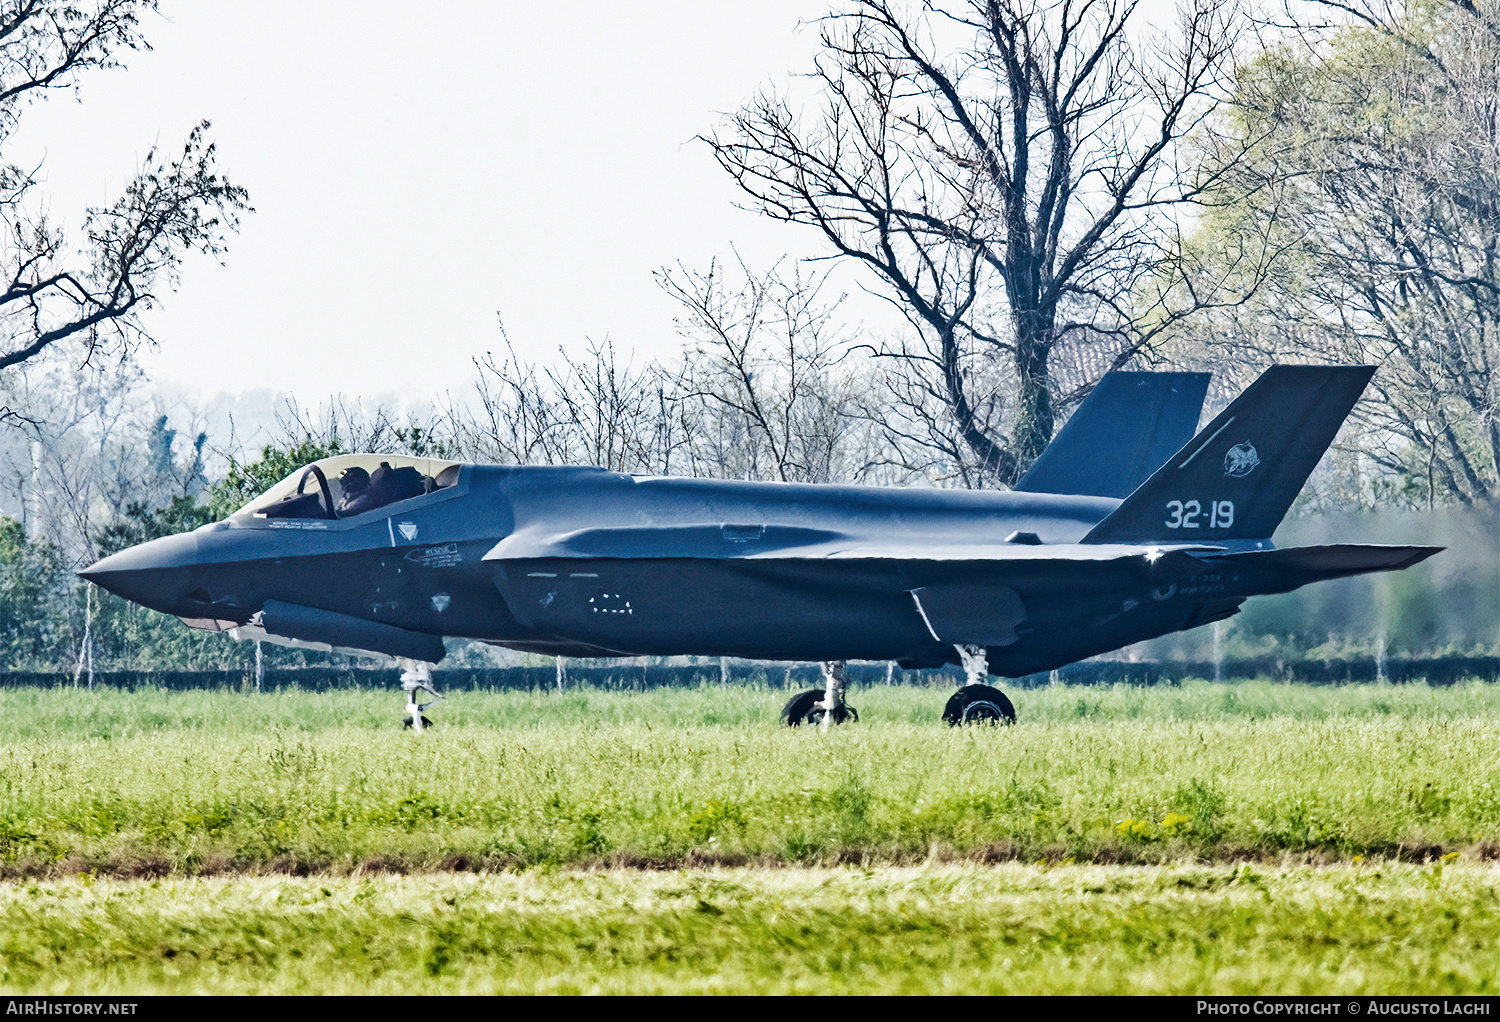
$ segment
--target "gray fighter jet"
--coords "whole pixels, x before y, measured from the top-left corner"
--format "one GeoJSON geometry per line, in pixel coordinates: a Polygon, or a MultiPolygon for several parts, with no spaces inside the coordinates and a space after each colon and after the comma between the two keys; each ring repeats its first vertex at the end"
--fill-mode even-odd
{"type": "Polygon", "coordinates": [[[1289,591],[1316,580],[1410,567],[1441,548],[1342,544],[1277,550],[1270,537],[1374,371],[1371,367],[1276,366],[1193,436],[1207,381],[1203,374],[1112,374],[1085,402],[1013,492],[744,482],[624,475],[596,468],[477,465],[382,455],[336,456],[305,467],[221,522],[116,553],[81,572],[85,578],[140,604],[234,636],[386,655],[401,662],[411,724],[423,727],[420,692],[434,692],[430,668],[444,657],[443,637],[467,637],[523,651],[578,657],[697,655],[824,663],[826,687],[793,697],[782,714],[789,724],[846,720],[842,664],[851,659],[895,661],[904,667],[962,664],[967,680],[944,708],[949,723],[1014,720],[1014,707],[986,675],[1021,676],[1233,615],[1248,596],[1289,591]]]}

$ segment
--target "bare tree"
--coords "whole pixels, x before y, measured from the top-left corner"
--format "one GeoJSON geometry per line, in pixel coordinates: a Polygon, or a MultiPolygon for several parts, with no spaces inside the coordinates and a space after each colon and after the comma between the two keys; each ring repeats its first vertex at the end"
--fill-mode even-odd
{"type": "Polygon", "coordinates": [[[313,447],[350,452],[403,454],[419,457],[449,458],[458,455],[458,442],[452,434],[451,416],[441,412],[419,408],[400,411],[383,406],[351,405],[343,396],[336,396],[313,409],[304,408],[293,398],[285,398],[276,412],[276,427],[271,433],[271,445],[276,448],[313,447]]]}
{"type": "Polygon", "coordinates": [[[808,277],[799,270],[784,278],[778,266],[763,274],[753,273],[739,260],[737,275],[715,261],[705,272],[659,270],[657,282],[685,311],[676,324],[686,343],[682,367],[675,373],[673,405],[682,424],[690,473],[793,482],[822,482],[860,477],[871,466],[857,462],[859,441],[867,426],[857,401],[859,379],[847,355],[851,344],[836,315],[843,296],[825,300],[826,275],[808,277]]]}
{"type": "Polygon", "coordinates": [[[518,464],[591,464],[617,471],[664,472],[672,469],[672,455],[682,440],[669,410],[664,376],[657,366],[639,368],[618,361],[611,343],[593,344],[583,358],[573,358],[563,351],[561,365],[544,369],[517,356],[507,337],[505,357],[490,353],[475,362],[481,372],[476,384],[477,410],[472,416],[454,414],[456,442],[465,455],[481,460],[518,464]]]}
{"type": "Polygon", "coordinates": [[[1198,0],[1183,13],[1174,39],[1145,40],[1134,0],[980,0],[926,3],[914,11],[893,0],[858,0],[823,21],[823,50],[812,75],[822,94],[805,117],[787,96],[760,95],[707,143],[759,211],[773,218],[813,227],[835,254],[867,266],[916,330],[916,341],[880,348],[923,399],[940,399],[971,464],[965,480],[1014,481],[1050,439],[1057,410],[1054,356],[1071,343],[1099,349],[1096,359],[1068,359],[1086,378],[1066,382],[1076,400],[1102,371],[1125,364],[1182,310],[1165,303],[1183,292],[1163,287],[1159,307],[1142,311],[1136,285],[1169,266],[1175,234],[1173,210],[1200,197],[1207,182],[1191,167],[1179,166],[1181,140],[1203,130],[1226,91],[1235,36],[1235,10],[1230,0],[1198,0]]]}
{"type": "MultiPolygon", "coordinates": [[[[32,195],[38,184],[37,171],[0,163],[0,351],[0,371],[18,366],[65,342],[78,345],[75,362],[86,362],[102,348],[123,353],[145,336],[137,314],[157,303],[162,286],[175,287],[180,260],[191,251],[218,257],[241,212],[249,211],[247,192],[218,175],[206,122],[194,129],[176,159],[162,157],[153,149],[121,198],[109,208],[89,210],[79,239],[52,225],[32,195]],[[88,255],[85,265],[70,264],[79,242],[88,255]]],[[[13,0],[0,8],[0,148],[7,141],[27,103],[53,89],[73,87],[84,72],[118,66],[121,52],[146,48],[139,18],[156,10],[156,0],[98,0],[90,5],[63,0],[13,0]]]]}
{"type": "Polygon", "coordinates": [[[179,403],[171,405],[143,393],[138,375],[118,367],[88,366],[79,371],[67,366],[34,363],[7,373],[0,388],[0,398],[17,411],[10,428],[0,431],[0,514],[16,514],[32,537],[53,544],[72,563],[87,562],[98,555],[95,542],[100,529],[120,519],[132,503],[152,508],[197,495],[207,486],[205,458],[208,428],[201,410],[179,403]]]}
{"type": "Polygon", "coordinates": [[[475,361],[480,370],[473,413],[450,410],[451,430],[464,456],[506,463],[597,465],[614,471],[789,481],[853,480],[879,470],[881,460],[872,448],[872,414],[864,398],[871,386],[857,368],[863,360],[846,358],[851,344],[835,313],[843,297],[825,297],[826,275],[783,274],[778,266],[758,275],[737,261],[731,270],[716,262],[705,271],[661,270],[657,283],[683,307],[676,325],[685,342],[681,357],[641,366],[619,360],[611,343],[593,344],[581,357],[562,353],[560,364],[545,367],[520,358],[507,338],[504,356],[491,353],[475,361]]]}

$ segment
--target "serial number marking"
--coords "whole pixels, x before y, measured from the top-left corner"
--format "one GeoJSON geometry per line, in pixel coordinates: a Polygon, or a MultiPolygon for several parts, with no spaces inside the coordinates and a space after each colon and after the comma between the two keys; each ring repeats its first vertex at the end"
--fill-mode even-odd
{"type": "Polygon", "coordinates": [[[1234,501],[1224,500],[1209,501],[1206,506],[1198,500],[1179,501],[1174,499],[1166,504],[1167,517],[1164,523],[1167,528],[1176,529],[1226,529],[1233,526],[1235,514],[1234,501]]]}

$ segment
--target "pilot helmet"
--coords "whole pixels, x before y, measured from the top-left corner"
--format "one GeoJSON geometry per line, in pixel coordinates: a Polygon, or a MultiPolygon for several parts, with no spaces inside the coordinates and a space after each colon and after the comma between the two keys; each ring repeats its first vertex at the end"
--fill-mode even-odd
{"type": "Polygon", "coordinates": [[[362,492],[370,486],[370,477],[366,470],[357,466],[353,466],[343,471],[338,479],[345,494],[362,492]]]}

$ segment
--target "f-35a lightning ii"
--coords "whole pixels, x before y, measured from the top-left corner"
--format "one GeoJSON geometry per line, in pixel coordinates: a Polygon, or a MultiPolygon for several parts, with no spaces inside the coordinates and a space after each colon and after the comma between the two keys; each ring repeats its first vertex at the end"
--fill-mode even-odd
{"type": "Polygon", "coordinates": [[[1193,436],[1207,382],[1203,374],[1113,374],[1084,403],[1017,488],[1007,492],[747,482],[623,475],[597,468],[474,465],[388,455],[344,455],[309,464],[223,521],[107,556],[81,573],[85,578],[140,604],[234,636],[380,654],[402,660],[410,723],[423,727],[419,692],[434,692],[430,668],[443,658],[445,635],[559,656],[699,655],[823,662],[827,687],[794,698],[783,713],[788,722],[844,720],[843,663],[851,659],[895,661],[904,667],[962,664],[967,680],[944,709],[949,723],[1014,720],[1014,707],[986,675],[1021,676],[1233,615],[1249,596],[1290,591],[1313,581],[1412,566],[1441,548],[1342,544],[1275,550],[1272,534],[1374,371],[1371,367],[1275,366],[1193,436]]]}

